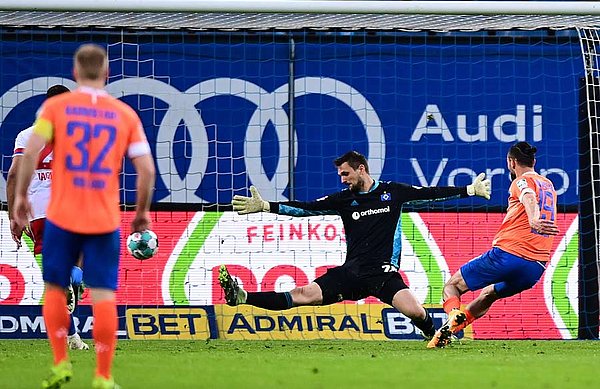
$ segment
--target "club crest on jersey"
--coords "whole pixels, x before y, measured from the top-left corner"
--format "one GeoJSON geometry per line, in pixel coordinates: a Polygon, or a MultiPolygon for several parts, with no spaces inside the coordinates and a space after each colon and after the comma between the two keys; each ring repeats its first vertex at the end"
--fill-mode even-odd
{"type": "Polygon", "coordinates": [[[392,198],[391,193],[384,192],[380,197],[381,201],[391,201],[392,198]]]}

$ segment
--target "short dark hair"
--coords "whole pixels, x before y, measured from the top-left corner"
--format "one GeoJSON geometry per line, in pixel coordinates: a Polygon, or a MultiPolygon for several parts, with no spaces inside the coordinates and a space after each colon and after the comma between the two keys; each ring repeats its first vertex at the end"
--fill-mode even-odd
{"type": "Polygon", "coordinates": [[[47,91],[46,96],[48,98],[70,91],[66,86],[58,84],[59,85],[54,85],[50,87],[47,91]]]}
{"type": "Polygon", "coordinates": [[[346,162],[355,170],[362,164],[365,168],[365,172],[369,173],[369,169],[367,160],[366,160],[365,156],[356,151],[350,151],[340,156],[334,160],[334,165],[337,167],[341,166],[342,164],[346,162]]]}
{"type": "Polygon", "coordinates": [[[534,167],[535,155],[536,151],[537,153],[537,148],[524,141],[516,143],[509,148],[508,157],[516,160],[520,165],[530,167],[534,167]]]}

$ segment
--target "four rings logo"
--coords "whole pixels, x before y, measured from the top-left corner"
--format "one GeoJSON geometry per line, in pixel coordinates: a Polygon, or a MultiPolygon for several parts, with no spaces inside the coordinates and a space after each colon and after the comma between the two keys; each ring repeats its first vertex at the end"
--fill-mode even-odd
{"type": "MultiPolygon", "coordinates": [[[[289,102],[289,84],[284,84],[270,92],[249,81],[235,78],[218,78],[205,80],[182,91],[158,79],[131,77],[112,82],[105,87],[109,93],[117,97],[136,95],[145,95],[161,100],[169,107],[158,124],[155,158],[160,180],[170,189],[170,195],[160,201],[171,202],[205,202],[200,193],[196,193],[207,170],[210,155],[208,134],[200,110],[196,107],[201,101],[220,96],[233,96],[249,101],[256,107],[247,124],[243,157],[249,181],[253,183],[266,198],[278,201],[288,200],[284,192],[289,183],[288,168],[289,149],[287,145],[291,137],[296,143],[300,142],[295,131],[289,136],[289,116],[284,108],[289,102]],[[274,128],[280,145],[275,174],[268,175],[262,164],[261,139],[270,122],[274,128]],[[187,172],[180,172],[172,155],[172,145],[177,129],[182,122],[187,126],[190,137],[189,142],[191,149],[187,172]]],[[[386,142],[380,119],[370,102],[358,91],[348,84],[332,78],[320,77],[305,77],[294,80],[294,98],[314,94],[332,97],[342,102],[353,112],[363,125],[368,143],[368,153],[371,176],[377,180],[381,173],[385,159],[386,142]]],[[[26,80],[12,87],[0,97],[0,126],[13,108],[23,101],[31,97],[44,94],[50,85],[61,83],[70,88],[77,87],[72,80],[45,76],[26,80]]],[[[6,185],[4,178],[0,174],[0,189],[6,185]]],[[[4,190],[0,190],[0,200],[6,200],[4,190]]],[[[223,110],[223,116],[232,114],[223,110]]]]}
{"type": "Polygon", "coordinates": [[[357,221],[360,217],[374,215],[384,213],[388,213],[392,210],[390,210],[390,206],[387,206],[387,207],[375,209],[370,209],[363,211],[360,212],[356,211],[352,213],[352,218],[357,221]]]}

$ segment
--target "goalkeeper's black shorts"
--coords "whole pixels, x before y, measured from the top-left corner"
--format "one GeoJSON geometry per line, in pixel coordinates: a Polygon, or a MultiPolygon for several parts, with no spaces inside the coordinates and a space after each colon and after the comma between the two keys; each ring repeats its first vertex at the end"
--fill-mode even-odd
{"type": "Polygon", "coordinates": [[[392,305],[392,299],[397,292],[408,287],[398,272],[384,272],[372,274],[359,275],[348,268],[343,266],[339,266],[328,270],[325,274],[314,280],[321,288],[323,295],[323,300],[322,305],[327,305],[347,300],[356,301],[370,296],[374,296],[387,304],[392,305]]]}

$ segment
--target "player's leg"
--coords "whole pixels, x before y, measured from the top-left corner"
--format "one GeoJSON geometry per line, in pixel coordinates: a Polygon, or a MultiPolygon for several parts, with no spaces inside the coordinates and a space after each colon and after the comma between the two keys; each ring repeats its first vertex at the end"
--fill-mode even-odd
{"type": "Polygon", "coordinates": [[[444,310],[448,313],[454,309],[460,309],[460,296],[469,290],[469,288],[466,283],[463,277],[460,269],[455,273],[454,273],[444,286],[443,291],[444,302],[443,304],[444,310]]]}
{"type": "Polygon", "coordinates": [[[455,333],[472,323],[476,318],[481,317],[476,315],[471,311],[471,307],[467,306],[464,310],[460,311],[460,296],[467,291],[475,291],[484,289],[480,295],[483,301],[492,301],[494,297],[490,292],[489,286],[502,281],[507,278],[511,271],[505,266],[505,257],[507,253],[497,248],[493,248],[463,265],[451,278],[446,284],[444,288],[444,309],[449,315],[449,320],[451,323],[451,331],[455,333]],[[464,318],[461,314],[459,320],[456,320],[457,313],[464,312],[464,318]]]}
{"type": "MultiPolygon", "coordinates": [[[[295,288],[288,292],[277,292],[273,291],[257,292],[247,292],[238,286],[237,297],[234,304],[228,304],[233,305],[246,304],[265,309],[272,310],[285,310],[296,306],[311,305],[318,305],[322,299],[319,285],[314,282],[305,286],[295,288]]],[[[238,283],[234,280],[233,282],[238,283]]]]}
{"type": "Polygon", "coordinates": [[[70,270],[77,257],[80,243],[75,235],[63,230],[49,222],[46,224],[43,241],[50,242],[42,247],[42,260],[43,276],[46,288],[44,301],[43,314],[47,332],[54,358],[54,365],[51,370],[51,374],[41,385],[45,388],[57,388],[71,379],[72,371],[67,352],[67,336],[69,325],[69,315],[67,309],[67,300],[64,289],[69,285],[70,270]]]}
{"type": "MultiPolygon", "coordinates": [[[[474,319],[467,307],[467,309],[461,309],[461,305],[460,296],[466,292],[471,290],[467,284],[463,276],[463,270],[467,273],[469,278],[471,270],[461,268],[448,280],[444,287],[443,292],[444,297],[443,310],[447,313],[448,318],[441,328],[445,327],[452,333],[457,333],[471,323],[474,319]]],[[[479,286],[473,286],[477,288],[479,286]]]]}
{"type": "Polygon", "coordinates": [[[467,308],[476,320],[486,314],[494,302],[502,298],[509,297],[533,287],[539,280],[545,270],[545,264],[535,261],[530,261],[508,253],[504,253],[502,263],[506,273],[503,281],[485,287],[477,298],[468,304],[467,308]]]}
{"type": "MultiPolygon", "coordinates": [[[[67,302],[67,307],[69,314],[69,329],[67,335],[67,340],[68,348],[73,350],[75,349],[88,350],[89,346],[83,342],[78,334],[78,332],[73,315],[73,313],[77,303],[77,293],[74,289],[74,285],[73,280],[76,280],[78,276],[77,272],[73,270],[71,273],[71,282],[66,290],[67,302]]],[[[30,229],[34,245],[34,255],[42,257],[42,253],[43,239],[45,227],[45,218],[38,219],[30,221],[30,229]]],[[[78,267],[74,265],[73,269],[77,268],[78,267]]]]}
{"type": "Polygon", "coordinates": [[[485,315],[494,302],[501,298],[498,295],[495,290],[496,285],[502,285],[503,283],[498,284],[490,285],[483,288],[478,297],[468,304],[466,309],[472,316],[474,320],[479,318],[485,315]]]}
{"type": "Polygon", "coordinates": [[[444,302],[443,306],[445,311],[448,315],[448,319],[443,323],[429,343],[427,348],[444,347],[450,343],[452,335],[460,331],[473,322],[475,317],[468,307],[462,311],[461,307],[460,296],[469,290],[474,291],[481,289],[500,280],[503,271],[500,265],[500,259],[501,253],[497,248],[493,248],[463,265],[447,282],[444,287],[444,302]]]}
{"type": "Polygon", "coordinates": [[[224,292],[227,304],[231,306],[236,306],[242,304],[246,304],[270,310],[283,310],[298,306],[315,304],[319,304],[322,299],[322,295],[320,287],[316,283],[312,283],[306,286],[296,288],[288,292],[276,292],[272,291],[258,292],[247,292],[240,286],[235,278],[231,276],[225,265],[221,265],[219,271],[219,282],[224,292]]]}
{"type": "Polygon", "coordinates": [[[425,338],[429,339],[434,335],[435,329],[432,318],[429,313],[421,304],[406,284],[399,273],[393,273],[390,278],[386,281],[378,292],[374,293],[375,297],[379,298],[383,302],[392,306],[397,310],[412,320],[413,324],[422,332],[425,338]]]}
{"type": "Polygon", "coordinates": [[[327,305],[343,300],[344,291],[342,288],[346,285],[353,285],[345,280],[344,272],[341,267],[329,269],[326,274],[318,278],[313,282],[308,285],[295,288],[288,292],[248,292],[242,289],[237,282],[229,273],[225,266],[221,265],[219,273],[219,282],[224,291],[227,304],[233,306],[244,304],[252,305],[258,307],[271,310],[285,310],[296,306],[313,305],[327,305]]]}
{"type": "Polygon", "coordinates": [[[89,288],[92,301],[94,322],[93,335],[97,360],[95,376],[92,386],[94,388],[115,387],[111,372],[114,353],[117,341],[116,334],[118,327],[118,322],[115,293],[117,286],[119,259],[119,248],[120,232],[118,230],[112,233],[97,235],[89,235],[85,237],[82,250],[85,271],[84,282],[89,288]]]}
{"type": "Polygon", "coordinates": [[[288,309],[294,306],[292,298],[291,292],[276,292],[272,291],[258,292],[247,292],[241,287],[236,279],[232,277],[225,265],[221,265],[219,271],[219,282],[224,292],[227,304],[231,306],[246,304],[270,310],[283,310],[288,309]]]}
{"type": "Polygon", "coordinates": [[[67,294],[67,304],[70,314],[70,326],[68,336],[67,335],[69,349],[74,350],[88,350],[89,346],[81,339],[75,321],[74,313],[79,301],[79,287],[81,286],[83,274],[81,268],[75,264],[71,271],[71,276],[70,283],[67,294]]]}

